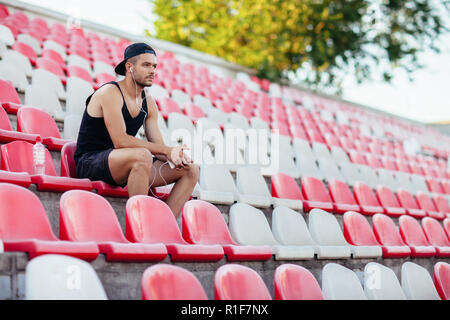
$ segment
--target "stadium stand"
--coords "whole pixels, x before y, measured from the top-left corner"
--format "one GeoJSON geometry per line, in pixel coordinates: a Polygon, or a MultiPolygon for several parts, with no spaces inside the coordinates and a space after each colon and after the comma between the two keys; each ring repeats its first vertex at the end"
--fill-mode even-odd
{"type": "Polygon", "coordinates": [[[450,138],[427,126],[307,90],[273,83],[248,75],[253,71],[201,53],[83,21],[83,27],[67,27],[63,14],[42,14],[42,9],[19,1],[2,0],[0,6],[0,132],[1,158],[0,187],[0,299],[273,299],[448,299],[450,295],[449,257],[450,247],[450,169],[447,164],[450,154],[450,138]],[[73,156],[86,98],[106,82],[120,80],[112,68],[123,59],[123,51],[131,42],[150,42],[158,51],[158,77],[147,93],[156,99],[160,114],[158,123],[167,144],[190,140],[185,135],[171,136],[176,129],[184,129],[195,137],[207,131],[211,133],[202,144],[204,156],[213,162],[201,166],[199,186],[177,221],[163,201],[172,187],[150,189],[149,196],[129,199],[127,188],[112,187],[103,182],[77,178],[73,156]],[[249,162],[251,143],[249,129],[267,133],[280,130],[279,150],[270,150],[277,143],[269,136],[257,141],[269,146],[260,159],[271,160],[280,155],[279,167],[275,172],[249,162]],[[241,165],[215,163],[220,151],[220,141],[232,128],[246,131],[244,144],[237,147],[241,165]],[[40,139],[47,147],[45,176],[34,175],[32,147],[40,139]],[[77,292],[63,287],[67,274],[63,271],[68,265],[79,268],[83,279],[77,292]],[[369,280],[375,266],[382,276],[379,290],[374,290],[369,280]]]}

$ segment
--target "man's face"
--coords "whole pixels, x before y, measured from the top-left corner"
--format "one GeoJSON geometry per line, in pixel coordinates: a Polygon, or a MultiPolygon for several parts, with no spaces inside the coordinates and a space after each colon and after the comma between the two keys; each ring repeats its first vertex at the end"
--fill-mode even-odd
{"type": "Polygon", "coordinates": [[[135,66],[133,66],[133,73],[135,80],[137,84],[143,87],[152,87],[156,73],[157,59],[155,55],[148,53],[139,55],[135,66]]]}

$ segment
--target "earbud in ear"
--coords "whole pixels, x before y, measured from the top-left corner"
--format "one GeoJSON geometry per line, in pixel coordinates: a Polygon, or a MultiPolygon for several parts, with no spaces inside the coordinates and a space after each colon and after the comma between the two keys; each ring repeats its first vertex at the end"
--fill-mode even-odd
{"type": "Polygon", "coordinates": [[[131,66],[130,71],[131,72],[133,73],[133,68],[131,66]]]}

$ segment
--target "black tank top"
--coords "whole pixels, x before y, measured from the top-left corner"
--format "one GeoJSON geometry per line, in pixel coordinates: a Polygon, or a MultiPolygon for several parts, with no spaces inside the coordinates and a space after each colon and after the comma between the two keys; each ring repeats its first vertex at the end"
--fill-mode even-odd
{"type": "MultiPolygon", "coordinates": [[[[74,156],[74,159],[77,165],[80,158],[84,155],[107,150],[115,148],[105,124],[103,117],[99,118],[91,117],[87,111],[87,107],[94,93],[86,99],[86,105],[81,124],[77,144],[77,149],[74,156]]],[[[139,115],[134,118],[130,115],[122,92],[118,83],[116,82],[110,82],[105,84],[113,84],[117,86],[123,98],[123,104],[122,113],[126,128],[127,135],[136,136],[139,130],[143,125],[148,113],[147,103],[145,93],[145,89],[142,93],[143,103],[139,115]]]]}

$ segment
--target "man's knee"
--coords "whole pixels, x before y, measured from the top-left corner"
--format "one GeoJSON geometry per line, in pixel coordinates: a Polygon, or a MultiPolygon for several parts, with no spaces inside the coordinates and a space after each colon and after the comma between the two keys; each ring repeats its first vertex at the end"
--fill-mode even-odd
{"type": "Polygon", "coordinates": [[[151,152],[146,149],[140,148],[133,152],[133,169],[138,170],[144,170],[150,172],[151,167],[153,164],[153,158],[151,152]]]}

